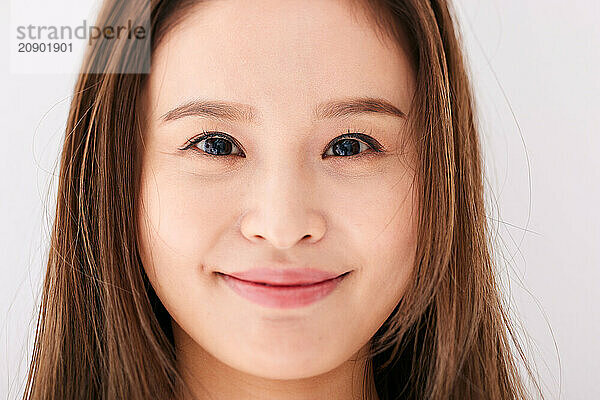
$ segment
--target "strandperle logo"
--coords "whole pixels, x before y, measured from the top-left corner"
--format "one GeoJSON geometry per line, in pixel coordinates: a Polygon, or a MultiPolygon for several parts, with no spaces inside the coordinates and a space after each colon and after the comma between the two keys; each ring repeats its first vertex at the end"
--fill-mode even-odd
{"type": "Polygon", "coordinates": [[[106,26],[100,27],[93,25],[88,25],[87,21],[83,20],[82,24],[75,27],[69,26],[37,25],[17,26],[17,40],[35,40],[39,41],[50,40],[59,41],[77,39],[87,39],[89,45],[95,40],[102,39],[145,39],[147,34],[146,29],[142,26],[134,26],[130,19],[126,25],[112,26],[106,26]]]}
{"type": "Polygon", "coordinates": [[[151,56],[151,0],[135,0],[135,9],[129,9],[131,1],[118,1],[125,6],[107,16],[98,15],[101,11],[99,0],[10,0],[11,8],[9,25],[10,49],[10,72],[16,74],[48,74],[79,73],[84,66],[87,73],[132,73],[145,74],[150,72],[151,56]],[[136,54],[135,58],[126,62],[118,62],[107,54],[118,48],[129,49],[136,54]],[[84,65],[81,62],[89,50],[96,46],[101,50],[102,57],[84,65]]]}

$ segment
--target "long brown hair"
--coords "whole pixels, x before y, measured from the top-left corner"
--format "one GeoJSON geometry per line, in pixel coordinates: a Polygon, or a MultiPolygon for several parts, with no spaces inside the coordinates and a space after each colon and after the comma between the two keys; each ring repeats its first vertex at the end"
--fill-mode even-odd
{"type": "MultiPolygon", "coordinates": [[[[395,40],[408,40],[410,56],[415,67],[417,87],[409,115],[417,151],[417,173],[419,201],[418,242],[414,272],[401,301],[370,342],[369,364],[379,399],[524,399],[530,397],[517,363],[521,360],[542,398],[497,285],[485,209],[481,153],[472,92],[461,51],[460,38],[446,0],[358,0],[379,31],[395,40]],[[518,353],[513,355],[510,338],[518,353]]],[[[141,67],[148,61],[133,41],[95,41],[87,53],[74,91],[61,158],[57,204],[32,359],[23,399],[170,399],[188,392],[176,364],[176,355],[169,315],[150,286],[139,257],[135,226],[143,137],[143,117],[137,110],[148,74],[93,73],[125,66],[141,67]]],[[[140,21],[148,11],[153,50],[189,8],[200,2],[191,0],[152,0],[149,4],[143,0],[106,0],[95,25],[126,25],[128,20],[140,21]]]]}

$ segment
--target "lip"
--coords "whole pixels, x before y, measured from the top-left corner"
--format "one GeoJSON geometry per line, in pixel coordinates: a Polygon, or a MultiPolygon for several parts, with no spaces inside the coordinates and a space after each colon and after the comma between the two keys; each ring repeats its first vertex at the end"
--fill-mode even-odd
{"type": "Polygon", "coordinates": [[[317,269],[309,268],[257,268],[239,272],[226,274],[241,280],[259,283],[263,283],[273,285],[293,285],[312,284],[325,281],[340,276],[340,273],[333,273],[317,269]]]}
{"type": "MultiPolygon", "coordinates": [[[[320,276],[314,275],[309,279],[305,269],[303,277],[281,274],[270,277],[271,281],[279,279],[279,281],[287,279],[288,282],[294,280],[296,284],[275,284],[263,283],[240,279],[232,275],[220,274],[227,285],[236,293],[242,297],[257,304],[268,307],[277,308],[295,308],[309,305],[331,294],[345,277],[350,273],[350,271],[341,275],[335,275],[327,274],[328,279],[321,280],[321,277],[325,276],[323,271],[319,272],[320,276]],[[300,279],[305,281],[308,279],[313,280],[309,282],[297,283],[300,279]]],[[[266,279],[265,270],[261,271],[261,278],[253,278],[256,279],[266,279]]],[[[259,272],[253,272],[255,275],[259,272]]]]}

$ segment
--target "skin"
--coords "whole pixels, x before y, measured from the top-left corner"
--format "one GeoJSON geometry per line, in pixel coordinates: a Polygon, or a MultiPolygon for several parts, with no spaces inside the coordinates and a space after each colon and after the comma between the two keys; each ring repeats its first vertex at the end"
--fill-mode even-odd
{"type": "Polygon", "coordinates": [[[372,373],[358,356],[366,354],[369,341],[402,297],[413,265],[416,248],[416,204],[412,146],[401,146],[408,133],[406,120],[377,112],[315,120],[311,111],[320,102],[358,96],[382,97],[401,110],[408,111],[414,90],[414,72],[403,48],[378,35],[366,18],[344,1],[223,0],[206,2],[188,14],[168,35],[154,54],[143,108],[146,119],[138,221],[140,253],[145,270],[157,294],[172,317],[179,366],[197,399],[347,399],[376,398],[376,394],[362,392],[362,378],[372,379],[372,373]],[[235,272],[269,264],[281,267],[311,267],[339,273],[352,271],[331,295],[307,306],[284,309],[265,307],[248,301],[234,293],[215,272],[235,272]],[[192,115],[166,121],[161,118],[172,109],[195,99],[231,101],[253,106],[260,119],[254,122],[221,120],[192,115]],[[378,141],[385,150],[376,154],[363,144],[359,155],[322,157],[324,152],[333,153],[330,141],[347,132],[363,132],[378,141]],[[179,149],[204,130],[228,133],[235,141],[229,155],[202,156],[206,141],[186,150],[179,149]]]}

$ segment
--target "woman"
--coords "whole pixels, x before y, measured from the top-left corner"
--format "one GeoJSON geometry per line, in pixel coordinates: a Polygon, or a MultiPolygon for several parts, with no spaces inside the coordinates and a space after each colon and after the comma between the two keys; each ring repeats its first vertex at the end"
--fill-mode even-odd
{"type": "MultiPolygon", "coordinates": [[[[496,286],[485,217],[480,152],[469,84],[448,5],[443,0],[347,1],[155,1],[150,5],[151,74],[108,73],[143,68],[148,59],[138,41],[97,40],[86,57],[73,98],[61,164],[58,204],[34,354],[24,398],[189,399],[518,399],[528,396],[510,349],[509,335],[523,358],[496,286]]],[[[144,3],[105,1],[97,26],[114,26],[144,21],[144,3]]]]}

